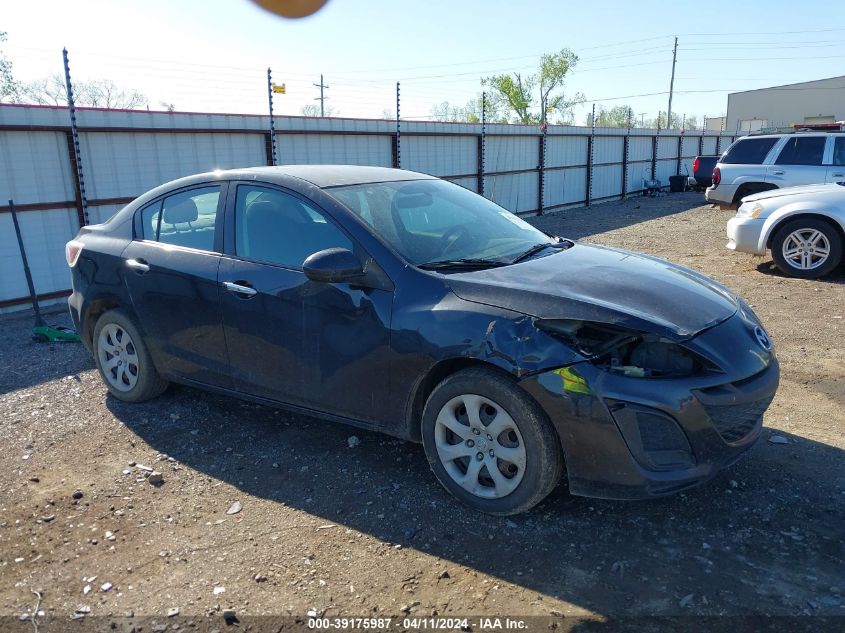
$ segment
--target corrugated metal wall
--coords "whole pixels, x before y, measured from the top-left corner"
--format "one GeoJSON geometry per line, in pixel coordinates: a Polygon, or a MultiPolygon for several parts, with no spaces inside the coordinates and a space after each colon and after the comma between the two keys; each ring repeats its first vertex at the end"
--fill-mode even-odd
{"type": "MultiPolygon", "coordinates": [[[[81,159],[90,222],[102,222],[136,196],[167,180],[208,170],[268,164],[270,155],[269,118],[258,116],[79,109],[81,159]]],[[[678,133],[662,131],[657,140],[657,157],[652,156],[655,130],[596,129],[592,149],[592,165],[589,169],[589,127],[549,126],[544,157],[540,131],[531,125],[486,125],[484,175],[486,196],[512,212],[534,213],[541,207],[541,177],[543,182],[542,207],[547,210],[622,196],[623,181],[628,194],[641,190],[643,178],[651,178],[652,167],[665,185],[678,168],[678,133]],[[628,140],[628,156],[625,160],[625,136],[628,140]]],[[[70,278],[64,261],[64,245],[78,230],[81,214],[67,112],[64,108],[0,105],[0,312],[26,304],[27,288],[6,200],[15,200],[37,292],[49,300],[67,290],[70,278]]],[[[395,122],[386,120],[326,119],[295,117],[276,117],[277,163],[342,163],[401,167],[442,177],[477,192],[480,182],[481,125],[403,121],[397,148],[395,122]]],[[[717,153],[716,132],[706,132],[703,139],[691,134],[681,140],[681,174],[701,147],[705,154],[717,153]]],[[[720,146],[723,150],[733,138],[725,134],[720,146]]]]}

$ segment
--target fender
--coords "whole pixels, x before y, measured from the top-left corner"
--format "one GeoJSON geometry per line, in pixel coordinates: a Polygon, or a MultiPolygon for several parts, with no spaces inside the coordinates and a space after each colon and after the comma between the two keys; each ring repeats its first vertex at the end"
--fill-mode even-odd
{"type": "Polygon", "coordinates": [[[829,206],[820,201],[812,200],[803,200],[781,206],[766,218],[757,245],[759,251],[764,253],[769,247],[771,239],[779,226],[790,218],[802,215],[810,215],[832,222],[839,227],[840,231],[845,233],[845,219],[836,217],[825,211],[819,210],[829,206]]]}

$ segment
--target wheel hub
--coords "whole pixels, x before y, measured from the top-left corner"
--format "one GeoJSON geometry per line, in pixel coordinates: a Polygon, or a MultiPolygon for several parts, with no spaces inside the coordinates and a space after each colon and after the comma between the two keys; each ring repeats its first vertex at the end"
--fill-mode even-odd
{"type": "Polygon", "coordinates": [[[475,496],[490,499],[502,498],[516,490],[523,478],[527,459],[525,445],[518,427],[509,414],[498,404],[484,397],[472,394],[466,394],[453,398],[442,407],[435,423],[435,445],[440,462],[448,475],[455,483],[475,496]]]}

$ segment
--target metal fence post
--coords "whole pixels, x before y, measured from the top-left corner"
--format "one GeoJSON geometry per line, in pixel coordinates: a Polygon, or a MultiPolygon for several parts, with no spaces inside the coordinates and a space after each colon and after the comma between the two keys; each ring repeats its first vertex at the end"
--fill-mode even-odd
{"type": "Polygon", "coordinates": [[[627,196],[628,178],[628,166],[630,142],[630,127],[623,138],[622,174],[621,200],[625,200],[627,196]]]}
{"type": "Polygon", "coordinates": [[[658,135],[652,135],[652,148],[651,171],[651,178],[652,180],[656,179],[656,166],[657,156],[659,144],[658,139],[658,135]]]}
{"type": "Polygon", "coordinates": [[[69,67],[68,50],[63,48],[63,60],[68,108],[71,126],[71,133],[69,147],[71,149],[77,193],[78,215],[80,226],[84,226],[89,224],[88,206],[85,188],[75,107],[69,67]]]}
{"type": "Polygon", "coordinates": [[[587,207],[591,206],[592,198],[592,185],[594,150],[595,124],[595,103],[592,107],[591,126],[591,132],[587,142],[587,162],[585,184],[585,202],[587,207]]]}
{"type": "Polygon", "coordinates": [[[400,113],[400,82],[396,82],[396,122],[395,145],[394,168],[401,168],[401,136],[400,113]]]}
{"type": "Polygon", "coordinates": [[[273,90],[271,72],[271,68],[268,67],[267,72],[268,103],[269,105],[269,149],[268,156],[270,165],[275,166],[277,161],[276,148],[275,130],[273,110],[273,90]]]}
{"type": "Polygon", "coordinates": [[[678,137],[677,148],[676,173],[676,174],[680,175],[680,170],[682,161],[683,145],[683,132],[680,132],[678,137]]]}
{"type": "Polygon", "coordinates": [[[542,216],[545,205],[545,171],[546,151],[547,125],[544,118],[541,128],[541,134],[539,138],[539,154],[538,183],[538,209],[537,214],[542,216]]]}
{"type": "Polygon", "coordinates": [[[485,153],[486,149],[485,145],[486,139],[486,92],[482,92],[481,107],[481,133],[478,139],[477,153],[478,157],[478,191],[481,196],[486,197],[485,166],[485,153]]]}

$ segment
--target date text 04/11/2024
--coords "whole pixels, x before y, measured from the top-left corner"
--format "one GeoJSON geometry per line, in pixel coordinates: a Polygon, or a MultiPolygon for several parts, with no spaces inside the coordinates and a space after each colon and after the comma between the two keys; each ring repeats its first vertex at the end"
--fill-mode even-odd
{"type": "Polygon", "coordinates": [[[442,631],[455,630],[477,630],[484,631],[507,630],[526,630],[529,626],[525,620],[507,617],[481,617],[471,622],[469,618],[453,617],[446,618],[440,617],[407,617],[403,618],[341,617],[338,618],[309,618],[307,624],[309,629],[318,630],[356,630],[383,631],[397,628],[408,631],[438,630],[442,631]]]}

